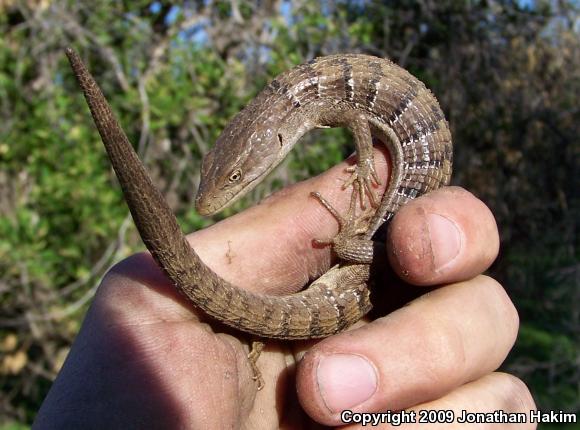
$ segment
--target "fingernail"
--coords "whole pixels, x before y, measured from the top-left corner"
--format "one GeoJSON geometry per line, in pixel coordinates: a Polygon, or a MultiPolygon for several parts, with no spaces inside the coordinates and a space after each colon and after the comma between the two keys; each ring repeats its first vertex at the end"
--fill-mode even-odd
{"type": "Polygon", "coordinates": [[[327,408],[332,412],[338,412],[355,406],[370,398],[376,390],[377,386],[377,376],[374,366],[362,356],[347,354],[332,354],[334,355],[324,356],[319,361],[317,372],[317,380],[320,393],[327,408]]]}
{"type": "Polygon", "coordinates": [[[455,223],[446,217],[436,214],[427,214],[427,220],[429,227],[429,233],[431,245],[431,249],[433,254],[434,270],[440,271],[452,263],[459,254],[461,247],[461,234],[455,223]]]}

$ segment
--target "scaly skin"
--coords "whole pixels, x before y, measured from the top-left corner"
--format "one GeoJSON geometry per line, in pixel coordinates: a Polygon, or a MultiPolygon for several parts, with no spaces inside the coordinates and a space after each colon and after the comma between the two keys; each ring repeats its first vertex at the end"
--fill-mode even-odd
{"type": "Polygon", "coordinates": [[[151,181],[96,83],[75,52],[68,48],[66,53],[84,94],[142,239],[157,262],[179,291],[209,315],[235,328],[266,338],[301,339],[325,337],[343,330],[364,316],[371,308],[367,283],[369,279],[370,239],[379,226],[409,200],[449,182],[451,171],[452,147],[448,126],[435,98],[420,81],[388,60],[362,55],[337,55],[320,58],[299,66],[279,76],[230,122],[203,163],[201,184],[196,203],[199,213],[209,214],[221,209],[251,189],[280,162],[301,136],[315,127],[340,126],[348,127],[354,135],[358,161],[347,184],[353,184],[362,202],[365,193],[373,201],[372,183],[380,181],[374,171],[371,136],[379,138],[389,148],[393,167],[389,185],[373,217],[369,221],[359,222],[351,217],[354,205],[334,245],[338,255],[350,262],[335,266],[304,291],[284,297],[273,297],[255,294],[236,288],[209,269],[189,245],[169,207],[151,181]]]}

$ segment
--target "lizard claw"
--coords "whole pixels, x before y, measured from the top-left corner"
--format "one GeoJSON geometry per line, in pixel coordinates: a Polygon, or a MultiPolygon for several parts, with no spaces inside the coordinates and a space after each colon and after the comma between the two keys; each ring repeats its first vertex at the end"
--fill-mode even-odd
{"type": "Polygon", "coordinates": [[[364,200],[364,196],[367,195],[369,199],[371,206],[376,208],[378,204],[375,194],[373,184],[377,186],[381,185],[381,181],[375,169],[372,158],[356,165],[357,166],[351,166],[346,169],[347,173],[352,173],[343,185],[343,189],[345,189],[352,185],[359,196],[362,209],[367,209],[364,200]]]}

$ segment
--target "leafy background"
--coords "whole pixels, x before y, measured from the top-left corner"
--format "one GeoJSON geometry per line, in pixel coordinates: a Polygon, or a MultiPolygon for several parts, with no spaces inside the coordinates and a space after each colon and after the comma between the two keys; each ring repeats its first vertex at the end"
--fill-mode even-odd
{"type": "MultiPolygon", "coordinates": [[[[192,209],[201,158],[228,120],[276,74],[314,56],[340,52],[362,52],[391,58],[424,81],[438,97],[451,125],[456,148],[454,182],[469,189],[491,206],[500,227],[502,251],[489,273],[504,285],[519,310],[522,323],[518,341],[503,368],[526,381],[540,408],[580,413],[580,271],[577,224],[580,217],[579,178],[580,19],[578,1],[436,1],[301,0],[297,1],[187,1],[177,6],[165,1],[0,0],[0,429],[28,428],[68,351],[100,279],[111,264],[142,248],[96,133],[63,54],[64,46],[74,45],[100,83],[152,175],[188,232],[210,223],[192,209]]],[[[220,217],[228,216],[276,189],[327,169],[350,153],[352,145],[340,129],[309,136],[255,193],[220,217]]]]}

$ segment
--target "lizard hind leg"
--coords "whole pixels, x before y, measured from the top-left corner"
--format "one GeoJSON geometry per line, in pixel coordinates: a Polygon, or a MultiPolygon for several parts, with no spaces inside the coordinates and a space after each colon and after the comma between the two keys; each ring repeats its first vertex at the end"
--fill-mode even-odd
{"type": "Polygon", "coordinates": [[[368,228],[368,224],[373,212],[371,208],[357,217],[355,215],[356,211],[357,193],[353,192],[351,198],[349,209],[345,218],[318,192],[312,192],[311,195],[315,198],[334,216],[337,221],[339,226],[339,230],[336,236],[329,240],[324,240],[314,239],[315,245],[330,245],[337,256],[342,260],[349,262],[363,264],[371,264],[373,257],[374,245],[372,241],[360,237],[366,233],[368,228]]]}
{"type": "Polygon", "coordinates": [[[258,391],[262,390],[265,384],[260,370],[257,365],[257,360],[258,360],[265,345],[262,341],[252,341],[251,344],[250,351],[247,356],[253,374],[252,379],[257,382],[257,389],[258,391]]]}
{"type": "Polygon", "coordinates": [[[346,171],[352,175],[347,179],[343,185],[343,189],[353,186],[360,199],[361,208],[366,210],[365,199],[365,194],[368,198],[371,206],[376,208],[378,204],[373,185],[381,186],[381,181],[376,171],[374,162],[372,136],[368,120],[366,116],[358,112],[351,111],[345,114],[345,125],[349,128],[353,135],[358,159],[356,165],[347,168],[346,171]]]}

